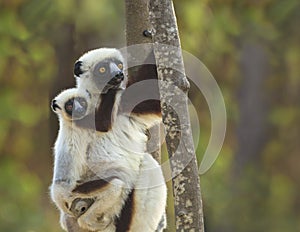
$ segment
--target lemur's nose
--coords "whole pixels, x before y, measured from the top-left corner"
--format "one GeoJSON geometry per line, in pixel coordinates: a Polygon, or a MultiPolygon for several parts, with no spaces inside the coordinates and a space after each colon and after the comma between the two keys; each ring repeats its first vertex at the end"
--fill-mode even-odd
{"type": "Polygon", "coordinates": [[[115,79],[116,77],[116,81],[120,82],[124,80],[124,73],[121,71],[120,71],[116,73],[114,77],[115,79]]]}
{"type": "Polygon", "coordinates": [[[115,81],[120,82],[124,79],[124,75],[123,72],[115,63],[111,62],[110,64],[110,68],[111,76],[115,81]]]}
{"type": "Polygon", "coordinates": [[[75,108],[72,110],[78,113],[82,113],[85,112],[86,109],[83,107],[77,99],[74,99],[73,106],[75,108]]]}

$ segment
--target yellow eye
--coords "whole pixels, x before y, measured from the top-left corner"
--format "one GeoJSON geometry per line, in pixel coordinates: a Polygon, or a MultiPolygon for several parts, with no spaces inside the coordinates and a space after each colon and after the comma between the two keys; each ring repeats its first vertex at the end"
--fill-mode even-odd
{"type": "Polygon", "coordinates": [[[124,64],[120,63],[119,62],[118,67],[121,71],[123,69],[123,65],[124,64]]]}
{"type": "Polygon", "coordinates": [[[99,72],[101,73],[105,73],[106,70],[105,67],[101,67],[100,69],[99,67],[99,72]]]}

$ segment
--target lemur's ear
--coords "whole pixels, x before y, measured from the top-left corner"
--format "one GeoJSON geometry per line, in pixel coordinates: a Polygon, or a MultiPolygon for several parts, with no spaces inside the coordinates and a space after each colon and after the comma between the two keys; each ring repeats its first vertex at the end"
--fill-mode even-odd
{"type": "Polygon", "coordinates": [[[61,111],[61,107],[57,104],[57,100],[55,99],[53,99],[51,103],[51,107],[54,112],[56,112],[57,109],[60,109],[61,111]]]}
{"type": "Polygon", "coordinates": [[[74,65],[74,75],[78,77],[80,77],[81,73],[82,75],[83,73],[82,69],[81,71],[82,61],[76,61],[74,65]]]}

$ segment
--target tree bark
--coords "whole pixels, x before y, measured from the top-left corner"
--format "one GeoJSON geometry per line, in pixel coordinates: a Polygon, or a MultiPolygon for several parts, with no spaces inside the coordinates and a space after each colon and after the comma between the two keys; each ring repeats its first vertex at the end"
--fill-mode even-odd
{"type": "Polygon", "coordinates": [[[147,37],[143,35],[144,30],[150,29],[151,23],[150,25],[148,7],[149,1],[147,0],[125,0],[126,22],[126,38],[127,46],[144,43],[151,43],[152,41],[151,37],[147,37]]]}
{"type": "Polygon", "coordinates": [[[190,124],[187,103],[187,93],[189,88],[189,84],[185,74],[176,19],[172,1],[170,0],[150,0],[149,10],[150,12],[150,19],[153,29],[154,52],[157,63],[158,78],[161,82],[160,86],[161,102],[163,121],[166,132],[166,140],[170,161],[173,180],[173,188],[176,222],[176,231],[197,231],[204,232],[204,227],[200,183],[190,124]]]}
{"type": "MultiPolygon", "coordinates": [[[[149,0],[125,0],[126,29],[126,43],[128,47],[139,44],[151,44],[152,40],[151,35],[146,36],[144,32],[151,32],[152,27],[149,18],[149,0]]],[[[150,139],[147,145],[147,149],[152,155],[154,159],[160,163],[161,161],[160,151],[158,145],[160,142],[160,126],[155,126],[149,129],[149,137],[150,139]]],[[[135,54],[128,54],[126,55],[131,58],[129,62],[135,63],[137,59],[145,58],[149,56],[145,55],[153,52],[148,48],[151,46],[139,46],[138,49],[128,49],[127,52],[131,52],[135,54]]],[[[137,76],[136,74],[139,68],[129,64],[128,73],[129,79],[137,76]]],[[[146,71],[148,69],[143,69],[146,71]]],[[[138,79],[134,81],[139,81],[138,79]]]]}

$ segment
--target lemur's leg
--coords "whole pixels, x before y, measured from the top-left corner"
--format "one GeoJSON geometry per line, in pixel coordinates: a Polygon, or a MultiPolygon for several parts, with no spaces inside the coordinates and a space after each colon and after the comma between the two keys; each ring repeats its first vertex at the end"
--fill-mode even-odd
{"type": "Polygon", "coordinates": [[[77,219],[78,224],[81,228],[89,230],[100,230],[104,232],[109,232],[115,230],[115,226],[114,221],[116,217],[120,212],[128,191],[124,188],[124,184],[121,180],[117,179],[113,179],[105,185],[97,186],[94,181],[87,182],[75,188],[73,192],[77,198],[73,201],[70,210],[77,219]],[[87,197],[95,201],[90,205],[86,202],[87,197]]]}
{"type": "Polygon", "coordinates": [[[133,206],[134,210],[133,219],[129,230],[135,232],[139,231],[148,232],[152,232],[156,231],[160,227],[165,228],[166,224],[160,225],[161,221],[165,214],[166,201],[167,193],[166,187],[163,175],[160,167],[150,154],[145,154],[141,169],[141,173],[135,186],[135,190],[133,199],[134,204],[133,206]]]}

